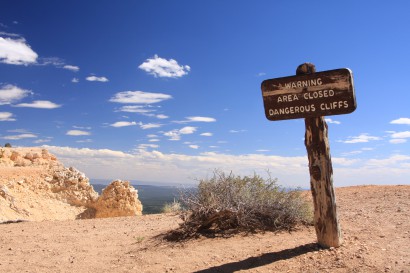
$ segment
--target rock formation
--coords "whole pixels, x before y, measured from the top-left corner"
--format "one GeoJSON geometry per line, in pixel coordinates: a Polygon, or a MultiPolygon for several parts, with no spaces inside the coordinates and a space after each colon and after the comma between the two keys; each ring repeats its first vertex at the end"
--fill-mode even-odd
{"type": "Polygon", "coordinates": [[[83,218],[92,216],[99,217],[132,216],[142,214],[142,206],[136,190],[127,182],[115,181],[104,190],[101,198],[94,190],[88,179],[84,174],[72,167],[67,168],[45,149],[37,148],[6,148],[0,148],[0,222],[19,219],[32,220],[57,220],[83,218]],[[91,214],[83,213],[88,210],[93,210],[91,214]]]}
{"type": "Polygon", "coordinates": [[[138,198],[138,194],[137,190],[132,187],[128,181],[115,180],[110,184],[103,190],[101,195],[96,202],[91,205],[96,210],[95,215],[96,218],[101,218],[123,216],[127,216],[142,215],[142,205],[138,198]]]}

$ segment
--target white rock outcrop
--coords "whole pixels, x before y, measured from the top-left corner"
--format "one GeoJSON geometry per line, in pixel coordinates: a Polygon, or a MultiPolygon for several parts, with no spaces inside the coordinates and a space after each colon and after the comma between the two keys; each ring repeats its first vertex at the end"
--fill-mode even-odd
{"type": "Polygon", "coordinates": [[[85,174],[72,167],[67,168],[45,149],[37,148],[1,148],[0,149],[0,221],[20,219],[31,220],[58,220],[78,218],[129,216],[142,215],[142,205],[138,198],[138,193],[129,183],[118,180],[114,181],[104,189],[101,196],[94,190],[85,174]],[[87,211],[92,211],[92,213],[83,213],[87,211]]]}
{"type": "Polygon", "coordinates": [[[127,181],[115,180],[108,185],[102,192],[101,196],[98,198],[96,202],[90,206],[95,209],[95,218],[117,217],[124,216],[134,216],[142,214],[142,205],[138,197],[138,191],[127,181]]]}

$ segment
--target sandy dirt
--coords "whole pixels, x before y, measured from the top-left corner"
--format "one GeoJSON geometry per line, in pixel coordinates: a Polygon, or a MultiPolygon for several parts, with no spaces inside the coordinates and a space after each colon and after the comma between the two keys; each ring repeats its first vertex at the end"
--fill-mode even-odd
{"type": "Polygon", "coordinates": [[[297,231],[248,235],[236,235],[230,238],[201,238],[182,243],[173,243],[163,240],[162,234],[178,226],[179,220],[178,216],[164,214],[117,218],[13,223],[0,225],[0,272],[410,272],[410,186],[361,186],[336,189],[336,194],[339,216],[345,244],[336,249],[322,249],[317,246],[314,227],[303,227],[297,231]]]}

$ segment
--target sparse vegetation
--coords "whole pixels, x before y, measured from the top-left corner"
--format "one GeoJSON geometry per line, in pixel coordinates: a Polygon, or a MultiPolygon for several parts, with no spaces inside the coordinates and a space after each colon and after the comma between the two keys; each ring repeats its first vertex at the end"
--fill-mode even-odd
{"type": "Polygon", "coordinates": [[[186,190],[181,193],[180,201],[185,209],[181,214],[183,221],[179,229],[169,234],[168,239],[185,239],[198,236],[199,234],[224,235],[242,231],[249,232],[263,231],[290,230],[299,224],[312,224],[312,209],[308,202],[301,195],[301,190],[287,190],[277,184],[277,180],[272,178],[264,179],[256,174],[252,177],[245,176],[241,177],[231,173],[227,176],[224,172],[216,171],[211,179],[200,180],[197,190],[186,190]]]}
{"type": "Polygon", "coordinates": [[[4,147],[9,148],[13,147],[12,146],[10,143],[6,143],[4,147]]]}
{"type": "Polygon", "coordinates": [[[136,236],[133,238],[137,241],[135,242],[138,243],[138,244],[143,242],[145,239],[145,237],[141,236],[136,236]]]}
{"type": "Polygon", "coordinates": [[[177,201],[174,199],[175,200],[171,203],[165,203],[164,207],[162,208],[162,212],[165,213],[177,213],[181,212],[182,208],[181,203],[177,201]]]}

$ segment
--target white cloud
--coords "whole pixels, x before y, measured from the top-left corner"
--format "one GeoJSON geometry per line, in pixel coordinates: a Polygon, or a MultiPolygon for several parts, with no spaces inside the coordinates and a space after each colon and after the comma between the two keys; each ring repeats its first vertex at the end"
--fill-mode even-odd
{"type": "Polygon", "coordinates": [[[21,103],[13,106],[16,107],[27,107],[31,108],[48,109],[53,109],[61,107],[61,105],[48,101],[38,100],[40,101],[34,101],[31,103],[21,103]]]}
{"type": "Polygon", "coordinates": [[[394,120],[389,123],[393,124],[403,124],[410,125],[410,118],[400,118],[395,120],[394,120]]]}
{"type": "Polygon", "coordinates": [[[66,135],[75,136],[80,136],[91,135],[91,133],[87,131],[77,130],[70,130],[66,132],[66,135]]]}
{"type": "Polygon", "coordinates": [[[88,81],[93,81],[104,82],[108,82],[109,80],[105,77],[89,76],[85,79],[88,81]]]}
{"type": "Polygon", "coordinates": [[[395,139],[396,138],[402,139],[406,138],[410,138],[410,131],[405,131],[401,132],[396,132],[391,134],[391,137],[395,139]]]}
{"type": "Polygon", "coordinates": [[[115,127],[119,127],[134,126],[138,124],[135,122],[121,121],[117,121],[119,122],[116,122],[112,124],[110,124],[110,126],[115,127]]]}
{"type": "Polygon", "coordinates": [[[159,145],[153,144],[140,144],[139,146],[138,144],[138,149],[146,150],[148,148],[155,149],[159,148],[159,145]]]}
{"type": "Polygon", "coordinates": [[[70,65],[64,65],[63,68],[74,72],[78,72],[80,68],[78,66],[70,65]]]}
{"type": "Polygon", "coordinates": [[[209,117],[193,116],[195,117],[187,117],[186,119],[190,122],[215,122],[216,120],[215,118],[209,117]]]}
{"type": "Polygon", "coordinates": [[[55,66],[59,68],[63,67],[65,65],[63,60],[57,57],[43,57],[39,58],[39,65],[51,65],[55,66]]]}
{"type": "Polygon", "coordinates": [[[383,159],[370,159],[367,163],[367,165],[372,166],[379,167],[392,166],[396,166],[401,162],[410,160],[410,156],[406,155],[402,155],[398,154],[399,155],[393,155],[387,158],[383,159]]]}
{"type": "Polygon", "coordinates": [[[170,137],[169,138],[169,140],[175,141],[179,141],[181,139],[180,134],[178,131],[179,130],[174,130],[166,132],[165,131],[164,136],[170,137]]]}
{"type": "Polygon", "coordinates": [[[213,133],[207,132],[199,134],[202,136],[207,136],[208,137],[213,136],[213,133]]]}
{"type": "Polygon", "coordinates": [[[192,134],[198,129],[195,127],[187,126],[180,129],[175,129],[164,133],[164,137],[165,136],[169,137],[169,140],[177,141],[181,139],[181,135],[188,134],[192,134]]]}
{"type": "Polygon", "coordinates": [[[151,142],[158,142],[161,140],[154,138],[152,138],[147,141],[151,142]]]}
{"type": "Polygon", "coordinates": [[[71,81],[71,82],[76,83],[80,82],[79,81],[79,79],[77,78],[73,78],[71,81]]]}
{"type": "Polygon", "coordinates": [[[139,91],[125,91],[117,93],[108,101],[112,102],[123,103],[140,104],[144,104],[157,103],[172,98],[172,96],[167,94],[159,93],[154,93],[139,91]]]}
{"type": "Polygon", "coordinates": [[[191,117],[186,117],[186,119],[181,121],[174,121],[175,123],[184,124],[182,123],[199,122],[215,122],[216,120],[215,118],[209,117],[193,116],[191,117]]]}
{"type": "Polygon", "coordinates": [[[34,134],[28,133],[22,133],[24,134],[15,135],[11,135],[3,137],[3,139],[12,140],[18,140],[28,138],[36,138],[38,137],[34,134]]]}
{"type": "Polygon", "coordinates": [[[199,146],[197,145],[189,145],[188,147],[192,148],[193,149],[199,149],[199,146]]]}
{"type": "Polygon", "coordinates": [[[38,144],[50,142],[52,139],[51,138],[48,138],[44,139],[40,139],[33,141],[34,143],[38,144]]]}
{"type": "Polygon", "coordinates": [[[159,114],[155,116],[159,119],[165,119],[170,118],[168,116],[161,114],[159,114]]]}
{"type": "Polygon", "coordinates": [[[370,141],[377,140],[381,140],[381,138],[380,137],[370,136],[367,134],[360,134],[362,135],[351,137],[349,137],[349,139],[342,142],[345,143],[351,144],[354,143],[366,143],[370,141]]]}
{"type": "Polygon", "coordinates": [[[231,130],[228,132],[233,133],[242,133],[247,131],[245,130],[241,129],[243,130],[231,130]]]}
{"type": "Polygon", "coordinates": [[[388,141],[393,144],[397,144],[406,143],[407,141],[406,139],[402,139],[396,138],[398,139],[392,139],[388,141]]]}
{"type": "Polygon", "coordinates": [[[63,147],[43,145],[43,147],[48,150],[52,153],[58,156],[58,158],[77,158],[75,159],[87,158],[92,160],[110,158],[116,160],[119,158],[132,158],[133,156],[124,152],[107,149],[95,149],[97,150],[86,148],[79,148],[63,147]]]}
{"type": "Polygon", "coordinates": [[[13,114],[9,112],[0,112],[0,121],[14,121],[17,119],[13,118],[13,114]]]}
{"type": "MultiPolygon", "coordinates": [[[[140,181],[154,181],[166,183],[193,184],[199,179],[207,177],[216,169],[227,172],[232,172],[237,175],[252,175],[256,173],[263,176],[267,175],[268,169],[273,177],[278,178],[278,183],[287,187],[298,186],[309,189],[309,179],[308,161],[306,156],[297,156],[289,157],[259,154],[251,154],[235,155],[210,152],[195,155],[189,155],[170,153],[163,153],[157,150],[158,146],[150,146],[156,144],[140,144],[133,154],[105,149],[98,150],[67,147],[43,146],[54,154],[67,166],[73,166],[86,173],[87,177],[109,179],[113,178],[132,179],[140,181]],[[148,148],[155,149],[148,152],[148,148]]],[[[393,156],[376,161],[339,158],[332,158],[334,165],[334,174],[333,179],[335,187],[352,185],[375,184],[410,184],[410,156],[393,156]]]]}
{"type": "Polygon", "coordinates": [[[155,110],[145,108],[145,106],[139,105],[125,105],[127,106],[123,106],[117,111],[124,112],[137,113],[144,114],[154,112],[155,110]]]}
{"type": "Polygon", "coordinates": [[[325,120],[327,123],[336,124],[342,124],[340,123],[342,122],[333,120],[330,118],[325,118],[325,120]]]}
{"type": "Polygon", "coordinates": [[[153,58],[147,60],[139,66],[139,68],[157,77],[161,77],[176,78],[181,77],[188,74],[191,68],[187,65],[179,65],[177,61],[173,59],[168,60],[161,58],[156,54],[153,58]]]}
{"type": "Polygon", "coordinates": [[[263,149],[259,149],[255,151],[259,152],[268,152],[271,150],[263,149]]]}
{"type": "Polygon", "coordinates": [[[144,124],[140,122],[139,124],[141,129],[145,129],[143,130],[147,129],[158,128],[162,126],[162,124],[150,123],[144,124]]]}
{"type": "Polygon", "coordinates": [[[181,129],[179,131],[180,134],[193,134],[197,129],[197,127],[187,126],[185,127],[184,127],[181,129]]]}
{"type": "Polygon", "coordinates": [[[81,129],[90,130],[92,129],[92,127],[86,126],[78,126],[74,125],[73,128],[77,129],[81,129]]]}
{"type": "Polygon", "coordinates": [[[36,63],[38,56],[38,54],[32,50],[30,46],[26,42],[24,39],[18,39],[4,38],[0,37],[0,62],[8,64],[19,65],[27,65],[36,63]]]}
{"type": "Polygon", "coordinates": [[[1,87],[0,88],[0,105],[10,104],[18,101],[28,96],[29,95],[33,94],[32,92],[28,90],[22,89],[16,86],[8,84],[1,87]]]}

